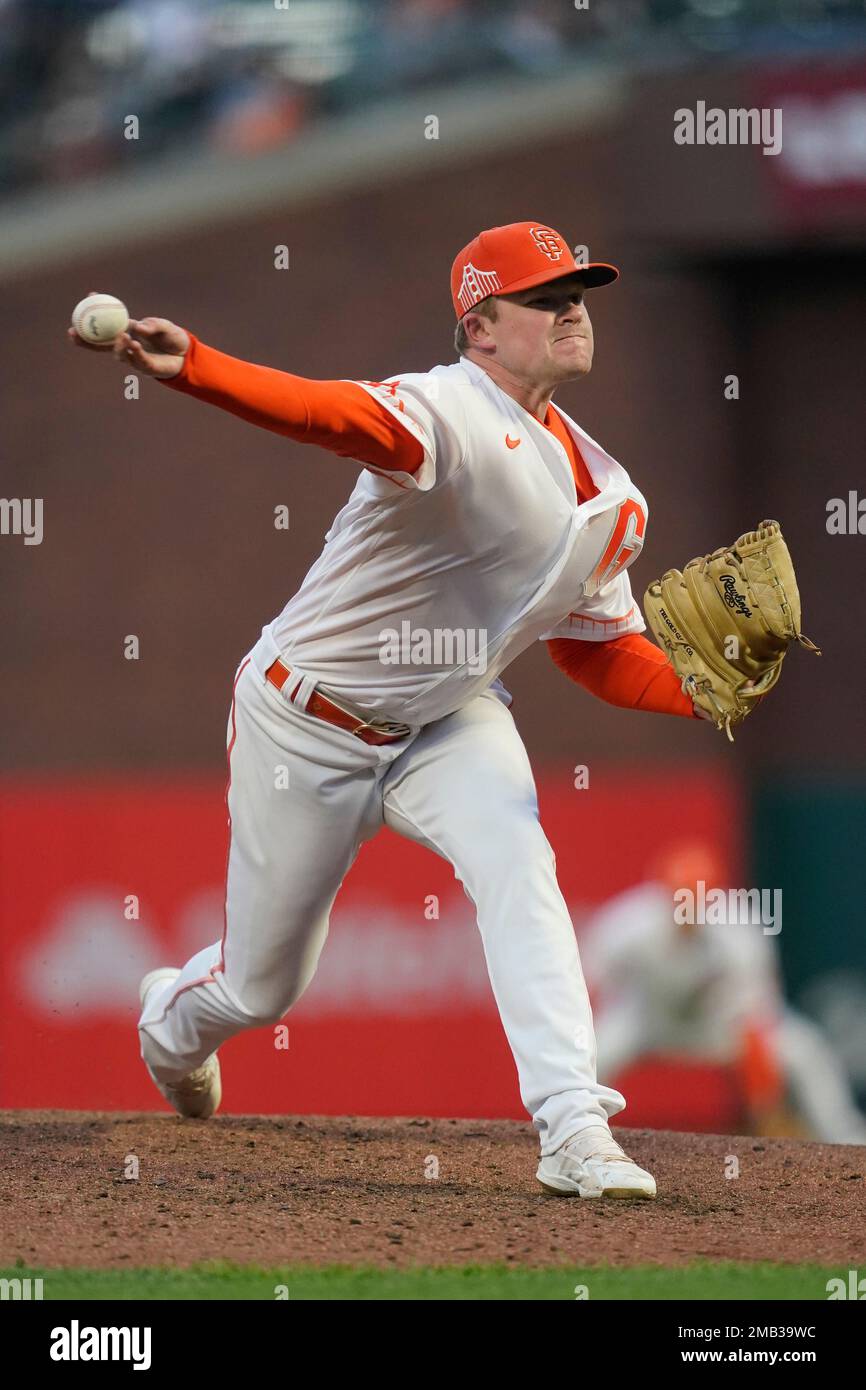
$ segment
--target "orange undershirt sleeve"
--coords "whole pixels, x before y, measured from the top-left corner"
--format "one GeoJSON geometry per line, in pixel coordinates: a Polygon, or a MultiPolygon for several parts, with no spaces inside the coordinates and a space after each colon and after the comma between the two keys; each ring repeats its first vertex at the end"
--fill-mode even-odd
{"type": "Polygon", "coordinates": [[[231,357],[207,346],[190,333],[190,346],[181,372],[175,377],[161,380],[161,384],[217,406],[253,424],[304,443],[311,443],[379,469],[415,473],[423,461],[424,451],[419,440],[359,384],[349,381],[309,379],[231,357]]]}
{"type": "Polygon", "coordinates": [[[554,662],[573,680],[604,701],[622,707],[696,718],[692,700],[682,692],[680,681],[663,652],[641,634],[632,633],[606,641],[596,642],[562,638],[549,639],[546,644],[554,662]]]}

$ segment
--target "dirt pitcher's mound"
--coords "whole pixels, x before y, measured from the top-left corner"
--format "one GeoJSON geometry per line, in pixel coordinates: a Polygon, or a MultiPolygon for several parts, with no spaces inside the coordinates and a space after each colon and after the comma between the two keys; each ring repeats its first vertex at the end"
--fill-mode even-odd
{"type": "Polygon", "coordinates": [[[183,1121],[172,1116],[17,1111],[0,1113],[0,1265],[123,1267],[223,1259],[269,1265],[293,1263],[452,1264],[510,1261],[530,1265],[684,1263],[697,1256],[832,1264],[853,1267],[863,1258],[866,1209],[866,1148],[822,1145],[787,1139],[755,1139],[616,1129],[628,1152],[656,1175],[660,1196],[653,1203],[548,1198],[536,1183],[537,1143],[529,1125],[506,1121],[223,1116],[207,1122],[183,1121]]]}

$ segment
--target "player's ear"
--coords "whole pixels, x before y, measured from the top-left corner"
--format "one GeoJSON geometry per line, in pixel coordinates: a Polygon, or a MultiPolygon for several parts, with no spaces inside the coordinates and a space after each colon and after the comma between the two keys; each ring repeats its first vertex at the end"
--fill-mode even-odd
{"type": "Polygon", "coordinates": [[[463,322],[466,336],[469,346],[473,347],[487,345],[490,341],[490,335],[489,328],[490,320],[479,314],[469,313],[464,317],[463,322]]]}

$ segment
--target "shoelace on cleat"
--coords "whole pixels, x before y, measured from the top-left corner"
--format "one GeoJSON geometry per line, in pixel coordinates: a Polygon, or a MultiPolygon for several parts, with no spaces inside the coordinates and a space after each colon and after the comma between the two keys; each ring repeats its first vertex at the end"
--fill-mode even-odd
{"type": "Polygon", "coordinates": [[[624,1154],[614,1154],[607,1151],[599,1150],[595,1150],[587,1154],[580,1156],[581,1161],[585,1162],[597,1159],[606,1162],[627,1163],[637,1167],[636,1161],[624,1154]]]}
{"type": "Polygon", "coordinates": [[[569,1143],[565,1145],[565,1150],[579,1161],[584,1162],[595,1159],[618,1162],[625,1162],[637,1167],[639,1166],[634,1160],[624,1153],[618,1145],[612,1140],[613,1149],[605,1146],[594,1149],[587,1153],[582,1153],[576,1150],[571,1151],[569,1143]]]}

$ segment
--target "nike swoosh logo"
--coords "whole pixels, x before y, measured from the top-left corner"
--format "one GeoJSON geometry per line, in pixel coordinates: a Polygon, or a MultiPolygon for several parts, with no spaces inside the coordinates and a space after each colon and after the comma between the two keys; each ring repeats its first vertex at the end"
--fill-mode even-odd
{"type": "Polygon", "coordinates": [[[506,434],[505,439],[506,444],[509,449],[514,449],[521,443],[521,439],[519,438],[512,440],[508,434],[506,434]]]}

